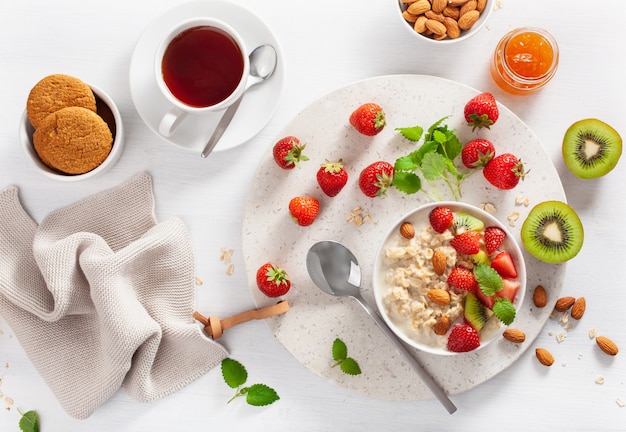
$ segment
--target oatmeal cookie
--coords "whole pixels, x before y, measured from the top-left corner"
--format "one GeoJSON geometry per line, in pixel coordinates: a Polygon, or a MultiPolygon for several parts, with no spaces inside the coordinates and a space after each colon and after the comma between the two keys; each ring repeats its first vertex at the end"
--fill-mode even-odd
{"type": "Polygon", "coordinates": [[[43,163],[53,169],[69,174],[82,174],[92,170],[101,164],[111,151],[113,138],[109,127],[99,115],[85,108],[79,107],[66,107],[47,116],[36,130],[33,136],[34,146],[36,151],[43,163]]]}
{"type": "Polygon", "coordinates": [[[43,120],[49,115],[63,108],[74,106],[81,107],[96,112],[96,102],[95,97],[90,87],[85,83],[79,79],[68,75],[60,74],[54,74],[41,79],[31,90],[28,97],[26,110],[29,119],[34,128],[38,128],[43,120]]]}

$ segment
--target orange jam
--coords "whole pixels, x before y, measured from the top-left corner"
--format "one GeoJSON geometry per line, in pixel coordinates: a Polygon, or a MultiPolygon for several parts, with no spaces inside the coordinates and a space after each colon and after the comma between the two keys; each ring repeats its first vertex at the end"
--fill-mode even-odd
{"type": "Polygon", "coordinates": [[[559,53],[557,43],[551,35],[544,30],[536,28],[520,28],[506,34],[497,45],[491,65],[491,74],[495,82],[505,91],[515,94],[527,94],[540,88],[548,82],[554,75],[557,69],[559,53]]]}

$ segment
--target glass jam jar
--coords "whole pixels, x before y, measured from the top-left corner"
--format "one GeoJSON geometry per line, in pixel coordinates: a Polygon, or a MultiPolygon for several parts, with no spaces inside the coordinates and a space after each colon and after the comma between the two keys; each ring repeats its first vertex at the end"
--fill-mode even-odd
{"type": "Polygon", "coordinates": [[[513,30],[506,34],[499,42],[494,52],[490,68],[492,77],[498,86],[509,93],[521,95],[532,93],[549,82],[556,72],[559,60],[559,51],[557,43],[553,36],[543,29],[532,27],[526,27],[513,30]]]}

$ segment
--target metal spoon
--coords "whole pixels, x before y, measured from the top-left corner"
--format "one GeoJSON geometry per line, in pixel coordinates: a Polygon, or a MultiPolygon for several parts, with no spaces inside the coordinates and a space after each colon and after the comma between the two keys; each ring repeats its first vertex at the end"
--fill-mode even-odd
{"type": "Polygon", "coordinates": [[[266,44],[255,48],[249,55],[250,68],[249,75],[244,92],[234,103],[227,108],[202,152],[201,155],[204,159],[210,154],[228,126],[237,111],[245,93],[249,88],[266,80],[272,75],[276,67],[277,61],[277,54],[273,46],[266,44]]]}
{"type": "Polygon", "coordinates": [[[457,408],[447,396],[442,389],[422,367],[373,309],[369,306],[360,293],[361,272],[357,259],[350,250],[340,243],[332,241],[322,241],[313,245],[307,253],[306,262],[308,273],[315,284],[326,293],[339,297],[352,297],[357,300],[382,331],[388,339],[405,358],[422,379],[425,384],[448,411],[451,415],[457,408]]]}

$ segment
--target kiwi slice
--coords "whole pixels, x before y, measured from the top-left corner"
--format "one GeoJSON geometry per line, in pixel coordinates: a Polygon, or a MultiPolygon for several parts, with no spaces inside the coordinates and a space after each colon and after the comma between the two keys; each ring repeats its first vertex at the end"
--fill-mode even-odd
{"type": "Polygon", "coordinates": [[[464,299],[464,317],[470,324],[473,328],[479,331],[483,328],[488,318],[487,315],[485,306],[482,303],[476,296],[473,292],[468,292],[464,299]]]}
{"type": "Polygon", "coordinates": [[[559,201],[545,201],[532,208],[524,222],[521,229],[521,241],[528,252],[538,259],[548,263],[559,263],[567,261],[576,256],[582,247],[584,236],[583,226],[576,212],[568,205],[559,201]]]}
{"type": "Polygon", "coordinates": [[[604,176],[614,168],[618,162],[622,152],[622,139],[620,135],[613,127],[598,119],[590,118],[575,122],[567,130],[563,139],[562,150],[565,163],[572,173],[581,179],[590,179],[604,176]]]}
{"type": "Polygon", "coordinates": [[[484,223],[479,219],[466,213],[458,212],[454,214],[453,222],[453,226],[456,233],[457,234],[468,231],[481,231],[484,227],[484,223]]]}

